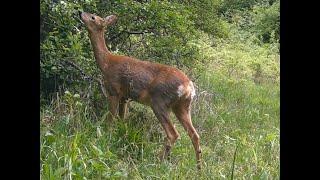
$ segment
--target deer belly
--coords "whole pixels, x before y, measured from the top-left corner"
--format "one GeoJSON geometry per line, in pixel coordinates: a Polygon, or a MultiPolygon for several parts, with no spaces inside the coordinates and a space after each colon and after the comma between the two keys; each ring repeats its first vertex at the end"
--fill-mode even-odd
{"type": "Polygon", "coordinates": [[[129,94],[129,98],[130,98],[135,101],[142,104],[146,105],[150,105],[150,98],[151,100],[149,92],[146,90],[141,90],[139,93],[135,92],[137,93],[133,92],[133,95],[130,96],[129,94]]]}

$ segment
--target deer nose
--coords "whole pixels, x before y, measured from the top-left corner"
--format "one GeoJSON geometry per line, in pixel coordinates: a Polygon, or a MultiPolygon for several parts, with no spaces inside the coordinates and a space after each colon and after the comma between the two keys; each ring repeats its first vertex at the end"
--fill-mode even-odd
{"type": "Polygon", "coordinates": [[[80,11],[78,12],[81,19],[81,16],[82,12],[80,11]]]}

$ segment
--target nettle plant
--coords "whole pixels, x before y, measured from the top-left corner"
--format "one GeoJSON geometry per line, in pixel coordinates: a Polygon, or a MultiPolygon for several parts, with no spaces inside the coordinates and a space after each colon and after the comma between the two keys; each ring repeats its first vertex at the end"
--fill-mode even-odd
{"type": "Polygon", "coordinates": [[[80,101],[80,95],[78,94],[73,94],[69,91],[65,91],[65,93],[63,97],[63,98],[65,101],[67,105],[67,107],[71,112],[75,109],[78,110],[75,108],[81,108],[83,104],[80,101]]]}

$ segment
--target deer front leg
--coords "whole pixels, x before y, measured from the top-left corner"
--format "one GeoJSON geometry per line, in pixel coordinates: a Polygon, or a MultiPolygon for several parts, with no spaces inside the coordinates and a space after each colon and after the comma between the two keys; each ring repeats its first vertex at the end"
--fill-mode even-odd
{"type": "Polygon", "coordinates": [[[108,115],[108,122],[113,122],[114,119],[116,115],[116,111],[119,103],[119,97],[117,96],[109,96],[108,99],[109,111],[110,113],[108,115]]]}
{"type": "Polygon", "coordinates": [[[126,116],[127,112],[127,104],[128,104],[125,100],[121,100],[119,104],[119,115],[122,120],[124,120],[126,116]]]}

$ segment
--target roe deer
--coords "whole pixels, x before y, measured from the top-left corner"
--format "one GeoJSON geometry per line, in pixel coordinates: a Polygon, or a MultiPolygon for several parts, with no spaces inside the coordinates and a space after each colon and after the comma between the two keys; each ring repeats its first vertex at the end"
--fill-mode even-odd
{"type": "Polygon", "coordinates": [[[97,65],[103,74],[105,87],[107,91],[110,115],[109,119],[112,121],[116,114],[117,109],[119,106],[119,115],[121,119],[125,119],[127,104],[129,99],[151,107],[155,115],[161,124],[165,131],[167,136],[167,143],[161,153],[160,156],[161,161],[166,158],[174,143],[179,135],[174,125],[170,120],[170,110],[172,110],[188,134],[193,144],[196,156],[198,169],[201,169],[201,152],[199,136],[192,124],[190,110],[191,112],[191,103],[195,94],[195,90],[192,81],[181,71],[177,68],[157,63],[142,61],[131,57],[125,56],[114,55],[107,49],[104,37],[104,30],[118,18],[114,15],[103,18],[96,15],[84,12],[79,12],[80,18],[89,33],[89,37],[92,45],[97,65]]]}

